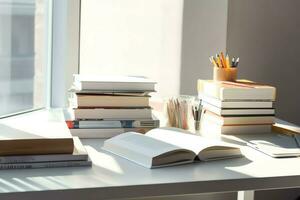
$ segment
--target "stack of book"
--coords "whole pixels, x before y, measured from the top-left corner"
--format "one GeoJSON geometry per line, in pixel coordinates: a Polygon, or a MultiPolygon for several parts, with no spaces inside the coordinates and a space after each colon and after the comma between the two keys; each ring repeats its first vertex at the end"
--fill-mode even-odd
{"type": "Polygon", "coordinates": [[[56,113],[50,113],[47,111],[36,111],[35,113],[27,114],[24,116],[17,116],[1,120],[0,129],[2,130],[0,138],[0,169],[16,169],[39,168],[67,167],[90,166],[91,162],[88,157],[88,154],[78,137],[72,137],[68,129],[63,120],[59,121],[56,121],[56,117],[60,114],[56,113]]]}
{"type": "Polygon", "coordinates": [[[263,133],[270,132],[275,119],[275,112],[274,105],[276,93],[276,88],[271,86],[264,85],[245,80],[241,80],[236,82],[231,82],[223,81],[221,82],[209,80],[198,80],[198,95],[202,102],[203,107],[200,126],[200,130],[202,134],[234,134],[263,133]]]}
{"type": "Polygon", "coordinates": [[[152,115],[152,110],[149,104],[149,93],[155,91],[155,82],[154,82],[142,77],[130,77],[116,76],[112,77],[106,76],[78,75],[74,75],[74,81],[71,90],[70,105],[73,118],[67,121],[68,126],[73,136],[77,136],[81,138],[109,138],[118,134],[130,131],[144,133],[154,128],[159,127],[159,120],[152,115]]]}

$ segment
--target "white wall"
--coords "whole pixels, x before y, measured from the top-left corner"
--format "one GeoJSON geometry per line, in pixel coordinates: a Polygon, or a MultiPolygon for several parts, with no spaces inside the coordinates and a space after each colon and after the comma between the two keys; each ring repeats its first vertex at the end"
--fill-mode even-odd
{"type": "Polygon", "coordinates": [[[184,0],[183,24],[182,45],[181,81],[181,85],[180,90],[181,94],[187,94],[196,95],[197,91],[196,87],[197,79],[211,79],[213,70],[209,61],[208,57],[221,51],[225,52],[226,48],[227,14],[227,7],[228,3],[227,0],[184,0]]]}
{"type": "Polygon", "coordinates": [[[81,2],[81,27],[80,60],[80,73],[85,74],[96,74],[141,75],[147,76],[157,81],[159,93],[163,95],[174,95],[179,94],[180,81],[181,49],[181,40],[183,0],[102,0],[86,0],[81,2]]]}

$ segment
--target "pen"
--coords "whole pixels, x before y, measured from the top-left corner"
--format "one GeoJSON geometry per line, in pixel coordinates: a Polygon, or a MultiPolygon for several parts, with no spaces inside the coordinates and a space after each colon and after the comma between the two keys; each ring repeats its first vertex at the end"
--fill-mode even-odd
{"type": "Polygon", "coordinates": [[[210,57],[209,58],[209,59],[213,65],[214,67],[218,67],[216,62],[215,61],[212,56],[210,57]]]}
{"type": "Polygon", "coordinates": [[[237,58],[235,62],[235,67],[237,67],[239,63],[239,58],[237,58]]]}
{"type": "Polygon", "coordinates": [[[235,58],[233,56],[231,66],[234,67],[236,66],[234,66],[235,60],[235,58]]]}

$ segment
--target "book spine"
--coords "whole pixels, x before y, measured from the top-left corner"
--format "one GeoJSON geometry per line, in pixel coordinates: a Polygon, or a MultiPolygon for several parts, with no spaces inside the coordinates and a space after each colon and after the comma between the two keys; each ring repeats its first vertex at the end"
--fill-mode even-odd
{"type": "Polygon", "coordinates": [[[12,163],[6,164],[0,164],[0,169],[28,169],[43,168],[47,168],[66,167],[74,167],[87,166],[91,166],[92,162],[90,161],[64,161],[60,162],[50,162],[32,163],[20,163],[10,164],[12,163]]]}
{"type": "Polygon", "coordinates": [[[70,138],[47,138],[35,139],[13,140],[6,140],[0,141],[0,155],[3,156],[24,155],[35,155],[56,154],[72,154],[74,149],[74,145],[73,140],[70,136],[70,138]]]}
{"type": "Polygon", "coordinates": [[[11,163],[9,164],[22,163],[29,163],[48,162],[69,161],[81,161],[89,159],[87,155],[75,155],[69,154],[71,155],[65,154],[56,154],[54,155],[44,155],[16,156],[0,156],[0,164],[4,164],[11,163]]]}
{"type": "Polygon", "coordinates": [[[141,128],[146,127],[144,128],[151,127],[159,127],[159,120],[119,120],[113,121],[95,120],[80,120],[76,121],[73,121],[73,125],[72,128],[117,128],[141,128]]]}
{"type": "Polygon", "coordinates": [[[149,120],[152,116],[152,113],[150,108],[146,109],[143,108],[139,109],[74,109],[75,120],[76,119],[145,119],[149,118],[149,120]]]}

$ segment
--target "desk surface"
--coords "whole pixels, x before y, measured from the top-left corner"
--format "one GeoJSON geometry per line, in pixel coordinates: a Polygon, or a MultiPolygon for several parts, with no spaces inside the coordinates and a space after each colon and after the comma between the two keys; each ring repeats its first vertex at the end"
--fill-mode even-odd
{"type": "Polygon", "coordinates": [[[135,164],[124,159],[101,150],[103,140],[97,139],[85,139],[83,141],[93,162],[93,167],[63,168],[44,169],[4,170],[0,170],[0,199],[31,199],[35,197],[40,198],[44,200],[53,198],[54,194],[58,199],[62,198],[83,199],[108,199],[126,197],[132,197],[189,194],[229,191],[248,190],[258,190],[275,188],[300,187],[300,158],[275,159],[265,155],[248,147],[243,147],[244,158],[190,164],[172,167],[155,169],[151,170],[135,164]]]}

